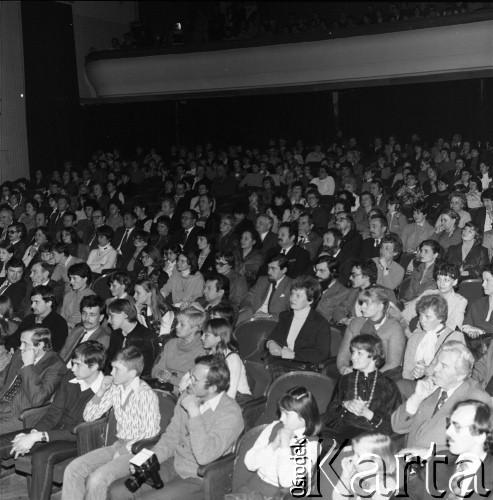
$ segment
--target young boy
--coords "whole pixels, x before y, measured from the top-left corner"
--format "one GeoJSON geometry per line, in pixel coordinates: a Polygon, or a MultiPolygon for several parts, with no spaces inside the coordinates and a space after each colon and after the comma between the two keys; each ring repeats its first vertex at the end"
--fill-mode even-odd
{"type": "Polygon", "coordinates": [[[161,354],[157,360],[152,370],[152,376],[157,378],[162,382],[171,382],[177,391],[183,375],[193,368],[195,359],[206,354],[201,341],[201,330],[206,318],[206,313],[194,307],[189,307],[180,311],[177,316],[177,320],[176,333],[177,337],[170,340],[166,343],[161,354]]]}
{"type": "Polygon", "coordinates": [[[0,436],[0,446],[4,459],[9,450],[16,460],[19,455],[31,453],[32,459],[31,497],[40,500],[49,500],[51,493],[53,469],[56,464],[77,455],[77,448],[76,437],[72,430],[83,421],[83,412],[87,403],[100,389],[104,377],[102,372],[105,362],[106,355],[104,346],[98,342],[89,340],[76,348],[72,356],[72,367],[62,380],[60,387],[55,394],[52,404],[45,414],[34,426],[31,430],[27,429],[21,433],[14,432],[0,436]]]}
{"type": "Polygon", "coordinates": [[[382,341],[376,335],[368,334],[362,334],[353,338],[350,344],[351,358],[353,371],[341,377],[333,397],[327,408],[324,417],[324,437],[329,437],[341,442],[346,439],[350,439],[364,432],[377,431],[390,435],[392,431],[390,420],[391,414],[401,403],[400,393],[394,382],[378,371],[385,364],[385,358],[382,341]]]}
{"type": "Polygon", "coordinates": [[[80,303],[83,297],[89,295],[94,295],[94,292],[90,288],[91,279],[92,275],[90,267],[84,262],[80,262],[69,267],[67,272],[72,289],[71,291],[65,294],[60,314],[67,322],[69,329],[73,328],[77,324],[81,321],[80,303]]]}
{"type": "Polygon", "coordinates": [[[149,386],[139,378],[144,366],[144,358],[136,347],[131,346],[118,352],[112,363],[112,376],[105,376],[100,389],[88,403],[84,411],[84,418],[87,422],[96,420],[113,407],[117,424],[117,440],[112,445],[94,450],[74,460],[65,470],[62,494],[62,500],[105,500],[108,487],[113,481],[128,475],[132,444],[138,440],[155,436],[160,431],[160,416],[158,398],[149,386]]]}

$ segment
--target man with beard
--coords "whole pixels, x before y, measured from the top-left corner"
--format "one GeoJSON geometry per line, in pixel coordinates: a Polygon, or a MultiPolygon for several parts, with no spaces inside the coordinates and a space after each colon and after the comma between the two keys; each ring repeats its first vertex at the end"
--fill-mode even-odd
{"type": "Polygon", "coordinates": [[[333,315],[336,308],[348,301],[350,290],[344,286],[338,281],[339,263],[335,258],[327,255],[323,255],[317,258],[314,265],[315,275],[322,288],[322,295],[316,309],[319,312],[326,318],[329,323],[333,323],[334,319],[333,315]]]}
{"type": "Polygon", "coordinates": [[[271,316],[277,318],[280,313],[290,309],[290,303],[289,301],[292,279],[286,276],[288,269],[289,262],[287,257],[280,254],[276,254],[268,259],[267,266],[267,276],[260,276],[241,303],[238,324],[253,317],[262,317],[271,316]]]}

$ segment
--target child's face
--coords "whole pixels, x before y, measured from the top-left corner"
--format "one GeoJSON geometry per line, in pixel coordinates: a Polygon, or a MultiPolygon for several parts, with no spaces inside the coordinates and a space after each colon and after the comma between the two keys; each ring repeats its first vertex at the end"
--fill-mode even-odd
{"type": "Polygon", "coordinates": [[[370,368],[374,365],[374,361],[368,352],[360,348],[352,347],[351,350],[351,357],[353,368],[362,371],[366,370],[370,368]]]}
{"type": "Polygon", "coordinates": [[[113,385],[120,385],[125,384],[129,382],[134,378],[135,378],[136,374],[135,370],[129,370],[124,364],[119,361],[115,361],[111,363],[112,367],[111,375],[113,376],[113,385]]]}
{"type": "Polygon", "coordinates": [[[301,418],[297,412],[291,411],[281,410],[281,415],[280,420],[283,424],[285,428],[293,431],[301,428],[306,426],[305,420],[301,418]]]}
{"type": "Polygon", "coordinates": [[[362,472],[374,469],[375,465],[375,462],[370,453],[367,446],[365,446],[365,437],[357,443],[353,445],[353,465],[357,472],[362,472]]]}
{"type": "Polygon", "coordinates": [[[201,339],[204,349],[208,350],[209,349],[213,349],[220,341],[221,340],[219,336],[215,336],[209,327],[202,335],[201,339]]]}

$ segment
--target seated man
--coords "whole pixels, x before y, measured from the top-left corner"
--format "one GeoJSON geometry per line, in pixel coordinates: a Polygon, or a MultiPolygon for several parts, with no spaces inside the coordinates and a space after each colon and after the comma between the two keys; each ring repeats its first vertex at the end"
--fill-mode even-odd
{"type": "Polygon", "coordinates": [[[44,262],[36,262],[31,268],[30,277],[30,282],[28,283],[25,296],[21,303],[20,310],[21,317],[25,317],[31,313],[31,293],[33,289],[38,286],[50,286],[55,295],[56,304],[61,304],[63,300],[63,288],[62,284],[50,279],[51,271],[51,267],[44,262]]]}
{"type": "Polygon", "coordinates": [[[132,457],[131,448],[136,441],[158,435],[160,427],[160,418],[158,397],[149,386],[139,378],[144,367],[144,358],[137,348],[131,346],[118,352],[112,362],[112,375],[104,377],[101,387],[87,404],[83,412],[84,420],[93,421],[99,418],[111,408],[113,408],[117,425],[117,440],[111,445],[94,450],[76,459],[65,469],[62,494],[62,500],[71,500],[106,499],[107,489],[112,482],[128,474],[129,461],[132,457]]]}
{"type": "Polygon", "coordinates": [[[23,429],[23,433],[12,432],[0,436],[0,444],[1,458],[7,458],[9,452],[16,460],[19,455],[24,455],[28,453],[32,455],[31,499],[44,500],[49,500],[51,495],[53,472],[54,466],[70,457],[77,455],[77,448],[76,437],[73,431],[76,426],[83,421],[83,411],[88,401],[99,391],[104,378],[102,372],[105,362],[105,348],[98,342],[92,340],[78,346],[72,355],[72,369],[63,377],[60,387],[56,392],[52,403],[46,413],[30,429],[23,429]]]}
{"type": "Polygon", "coordinates": [[[243,429],[244,425],[240,408],[237,403],[226,394],[229,384],[230,375],[226,364],[222,359],[212,356],[203,356],[196,359],[187,391],[178,400],[172,420],[157,444],[152,449],[160,463],[160,475],[165,485],[164,490],[155,490],[148,484],[143,484],[135,493],[131,493],[124,485],[124,479],[120,479],[111,485],[109,492],[109,500],[121,500],[139,498],[147,500],[190,498],[203,492],[203,480],[196,475],[198,467],[210,463],[233,450],[236,441],[243,429]]]}
{"type": "Polygon", "coordinates": [[[268,363],[272,376],[276,378],[284,373],[299,370],[300,364],[306,365],[310,369],[317,370],[319,364],[328,359],[330,352],[330,326],[326,319],[318,312],[314,308],[321,294],[321,288],[318,282],[312,277],[302,276],[295,280],[291,287],[290,300],[291,311],[282,312],[279,317],[279,321],[265,343],[270,355],[268,363]]]}
{"type": "Polygon", "coordinates": [[[80,304],[83,297],[96,294],[90,289],[90,284],[92,279],[91,268],[84,262],[74,264],[68,269],[67,273],[69,277],[72,289],[71,291],[65,294],[62,306],[60,312],[61,316],[65,318],[69,327],[72,328],[81,321],[80,304]]]}
{"type": "Polygon", "coordinates": [[[43,405],[50,399],[59,386],[63,377],[66,373],[66,366],[55,352],[51,349],[51,332],[46,328],[35,328],[21,332],[21,349],[15,352],[9,364],[0,374],[0,428],[2,433],[22,429],[22,423],[18,418],[20,410],[43,405]]]}
{"type": "Polygon", "coordinates": [[[315,231],[312,217],[306,213],[302,213],[298,219],[298,245],[308,251],[310,255],[310,260],[313,261],[318,253],[322,244],[322,239],[315,231]]]}
{"type": "Polygon", "coordinates": [[[414,394],[393,413],[391,419],[393,431],[399,434],[407,434],[406,441],[406,447],[413,448],[428,449],[431,442],[436,442],[438,449],[445,448],[447,439],[445,432],[446,428],[446,419],[456,403],[468,399],[475,399],[483,402],[491,407],[491,398],[482,388],[480,384],[472,379],[470,375],[474,362],[474,357],[463,343],[455,341],[450,341],[443,344],[441,349],[432,375],[423,379],[418,380],[414,394]]]}
{"type": "Polygon", "coordinates": [[[314,266],[315,275],[321,286],[322,290],[322,295],[317,305],[316,310],[322,314],[329,323],[334,323],[334,311],[340,307],[344,308],[350,294],[350,290],[344,286],[338,281],[339,269],[339,263],[335,258],[328,255],[322,255],[316,259],[314,266]]]}
{"type": "Polygon", "coordinates": [[[388,289],[393,290],[399,287],[403,280],[405,272],[404,268],[394,260],[402,253],[402,243],[398,235],[394,233],[388,233],[383,236],[380,245],[380,256],[372,259],[376,264],[378,273],[377,284],[388,289]]]}
{"type": "Polygon", "coordinates": [[[224,301],[225,302],[229,300],[230,284],[228,278],[220,274],[211,274],[206,281],[203,293],[203,296],[196,300],[206,311],[224,301]]]}
{"type": "Polygon", "coordinates": [[[267,276],[260,276],[255,284],[241,302],[239,319],[238,317],[238,323],[249,320],[253,317],[272,317],[277,318],[281,312],[288,311],[290,307],[289,303],[290,289],[293,280],[286,276],[289,264],[288,260],[285,255],[277,254],[269,258],[267,262],[267,276]]]}
{"type": "MultiPolygon", "coordinates": [[[[152,331],[145,327],[137,321],[137,312],[134,304],[125,299],[116,299],[108,305],[108,323],[113,331],[110,337],[110,343],[108,349],[108,360],[112,359],[120,349],[132,346],[136,347],[142,354],[144,358],[144,367],[142,373],[146,376],[150,374],[157,354],[155,347],[157,348],[157,335],[152,331]]],[[[110,368],[107,363],[106,372],[110,368]]]]}
{"type": "Polygon", "coordinates": [[[491,436],[493,432],[493,413],[490,407],[482,402],[471,399],[455,403],[446,427],[447,447],[444,452],[438,448],[438,454],[443,455],[448,458],[447,462],[437,462],[434,475],[427,475],[428,467],[423,467],[416,478],[408,482],[407,496],[412,500],[426,500],[440,497],[439,491],[444,491],[453,498],[464,498],[468,495],[468,491],[473,491],[471,499],[484,498],[488,495],[480,495],[479,487],[485,492],[493,490],[493,477],[490,472],[493,467],[493,456],[491,448],[491,436]],[[461,483],[459,478],[465,478],[461,483]],[[434,491],[439,494],[432,495],[434,491]],[[467,479],[472,477],[472,482],[467,479]],[[433,477],[433,483],[429,482],[433,477]]]}
{"type": "Polygon", "coordinates": [[[37,286],[31,292],[31,308],[33,312],[24,318],[16,332],[8,337],[6,344],[7,349],[20,347],[21,332],[40,326],[49,329],[51,333],[51,347],[55,352],[59,352],[62,348],[66,340],[68,333],[68,328],[65,319],[56,312],[56,301],[53,289],[49,286],[37,286]]]}
{"type": "Polygon", "coordinates": [[[5,280],[0,287],[0,295],[5,295],[10,298],[14,310],[14,314],[19,314],[21,302],[26,293],[26,282],[22,279],[25,271],[25,266],[21,259],[11,258],[7,264],[7,275],[5,280]]]}
{"type": "Polygon", "coordinates": [[[105,326],[101,326],[104,319],[104,312],[105,304],[102,298],[97,295],[90,295],[82,298],[80,306],[82,323],[76,326],[71,330],[65,343],[60,353],[60,357],[67,363],[72,356],[73,350],[78,346],[90,340],[99,342],[107,349],[110,342],[110,330],[105,326]]]}

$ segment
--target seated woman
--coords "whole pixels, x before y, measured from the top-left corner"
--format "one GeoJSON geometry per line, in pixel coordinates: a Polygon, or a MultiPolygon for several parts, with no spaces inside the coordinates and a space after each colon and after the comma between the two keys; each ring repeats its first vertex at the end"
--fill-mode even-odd
{"type": "Polygon", "coordinates": [[[214,236],[204,229],[200,229],[197,233],[197,243],[199,251],[198,258],[198,265],[200,273],[207,279],[207,277],[215,272],[215,253],[213,248],[214,244],[214,236]]]}
{"type": "Polygon", "coordinates": [[[396,480],[396,462],[391,437],[379,432],[369,432],[352,439],[353,456],[342,458],[342,473],[339,480],[333,489],[332,500],[345,500],[349,498],[356,500],[361,500],[370,496],[374,500],[389,500],[397,485],[396,480]],[[368,469],[368,461],[370,461],[372,469],[372,475],[367,477],[361,484],[354,480],[357,473],[360,478],[368,469]],[[375,455],[380,458],[381,462],[374,462],[375,455]],[[373,467],[375,463],[380,464],[374,472],[373,467]]]}
{"type": "Polygon", "coordinates": [[[7,269],[8,263],[13,256],[15,250],[13,246],[8,239],[7,239],[0,243],[0,283],[3,283],[5,281],[7,274],[7,269]]]}
{"type": "Polygon", "coordinates": [[[112,269],[116,267],[117,255],[117,251],[110,245],[114,235],[113,229],[107,225],[103,225],[97,228],[98,248],[90,251],[87,262],[93,273],[97,274],[101,274],[104,269],[112,269]]]}
{"type": "Polygon", "coordinates": [[[174,387],[174,392],[178,395],[180,382],[185,374],[193,368],[195,358],[206,354],[201,341],[202,328],[206,318],[206,313],[194,307],[188,307],[178,312],[177,316],[176,337],[171,339],[165,344],[161,353],[155,363],[150,374],[161,382],[170,382],[174,387]]]}
{"type": "Polygon", "coordinates": [[[279,321],[265,343],[270,355],[268,358],[268,366],[273,377],[276,378],[284,373],[298,370],[301,363],[308,369],[316,370],[319,364],[328,359],[330,352],[330,327],[328,321],[314,309],[321,295],[321,286],[315,278],[307,276],[300,276],[291,284],[290,303],[291,310],[279,313],[279,321]]]}
{"type": "Polygon", "coordinates": [[[407,219],[405,215],[401,212],[399,199],[395,196],[391,196],[387,201],[387,213],[386,215],[388,223],[388,231],[396,234],[400,236],[403,230],[407,224],[407,219]]]}
{"type": "Polygon", "coordinates": [[[446,319],[446,326],[453,330],[462,328],[462,326],[467,305],[467,301],[462,295],[455,293],[454,288],[457,287],[460,276],[460,272],[458,267],[452,264],[444,263],[435,268],[435,279],[437,286],[437,290],[427,290],[417,298],[407,303],[402,313],[405,320],[410,324],[416,316],[417,312],[416,307],[419,300],[423,297],[429,295],[440,295],[446,300],[448,307],[448,315],[446,319]]]}
{"type": "Polygon", "coordinates": [[[346,347],[352,363],[351,369],[340,378],[331,400],[323,417],[324,426],[323,437],[332,438],[341,443],[364,432],[377,431],[387,434],[392,434],[391,419],[392,412],[401,404],[401,397],[396,384],[381,371],[386,363],[384,344],[381,339],[373,334],[363,334],[353,337],[346,347]]]}
{"type": "Polygon", "coordinates": [[[165,215],[162,215],[157,218],[156,225],[157,234],[152,234],[150,238],[150,243],[160,251],[164,248],[168,246],[172,240],[171,229],[172,224],[170,218],[165,215]]]}
{"type": "Polygon", "coordinates": [[[171,309],[167,306],[164,300],[158,291],[151,279],[147,278],[143,278],[136,281],[134,288],[135,306],[137,310],[137,317],[140,323],[147,328],[153,331],[159,336],[161,341],[164,341],[164,337],[170,334],[174,318],[174,314],[171,309]]]}
{"type": "Polygon", "coordinates": [[[488,251],[482,244],[483,238],[483,231],[475,222],[467,222],[462,229],[462,243],[449,247],[446,256],[447,261],[460,267],[460,271],[461,279],[465,279],[478,278],[482,276],[483,271],[488,270],[490,265],[488,251]]]}
{"type": "Polygon", "coordinates": [[[238,353],[238,343],[233,333],[231,324],[225,319],[210,319],[204,324],[202,338],[202,342],[204,349],[208,350],[210,354],[216,354],[224,357],[230,372],[230,383],[227,395],[234,399],[240,404],[251,399],[252,397],[247,378],[244,363],[238,353]]]}
{"type": "Polygon", "coordinates": [[[402,231],[401,236],[404,254],[416,254],[418,250],[420,243],[431,238],[435,232],[435,228],[428,223],[426,219],[428,209],[426,205],[423,201],[419,201],[414,204],[413,211],[413,216],[414,222],[407,225],[402,231]]]}
{"type": "Polygon", "coordinates": [[[378,337],[382,340],[385,359],[385,364],[380,367],[382,372],[393,370],[394,372],[399,371],[403,358],[406,340],[403,328],[400,322],[401,318],[399,310],[390,302],[385,290],[381,287],[372,287],[362,291],[359,295],[358,302],[361,309],[362,317],[353,318],[347,328],[341,343],[337,357],[337,368],[342,375],[352,372],[350,350],[351,339],[362,334],[370,334],[378,337]]]}
{"type": "Polygon", "coordinates": [[[137,227],[131,234],[131,238],[133,235],[133,244],[135,248],[134,252],[130,260],[127,265],[125,271],[129,272],[131,276],[135,279],[143,268],[144,266],[142,262],[141,255],[142,250],[148,245],[149,235],[146,231],[142,230],[137,230],[137,227]]]}
{"type": "Polygon", "coordinates": [[[320,430],[320,417],[316,401],[312,393],[303,387],[294,387],[281,397],[278,403],[280,418],[267,426],[261,433],[253,446],[245,455],[245,464],[248,470],[256,473],[249,478],[248,482],[238,489],[237,493],[247,493],[259,492],[262,498],[272,498],[284,491],[300,480],[299,469],[293,459],[292,450],[299,446],[303,445],[305,462],[303,468],[308,477],[302,477],[309,485],[313,470],[317,464],[318,452],[318,434],[320,430]]]}
{"type": "Polygon", "coordinates": [[[360,200],[361,204],[359,208],[355,211],[353,215],[356,228],[361,235],[364,239],[370,237],[369,228],[369,221],[370,213],[375,203],[375,197],[369,191],[365,191],[361,193],[360,200]]]}
{"type": "Polygon", "coordinates": [[[414,266],[408,285],[405,289],[400,291],[400,298],[405,302],[411,301],[421,295],[425,290],[436,289],[436,283],[434,279],[434,272],[435,266],[441,264],[442,249],[438,242],[434,240],[425,240],[420,245],[418,255],[419,261],[415,259],[413,266],[414,266]]]}
{"type": "Polygon", "coordinates": [[[0,297],[0,319],[7,321],[8,327],[8,334],[9,336],[15,333],[19,326],[19,319],[14,320],[14,312],[12,303],[10,298],[7,295],[3,294],[0,297]]]}
{"type": "Polygon", "coordinates": [[[459,214],[450,208],[448,208],[441,212],[436,233],[430,238],[437,241],[446,252],[450,246],[460,244],[462,240],[461,235],[461,230],[458,226],[460,219],[459,214]]]}
{"type": "Polygon", "coordinates": [[[462,330],[465,333],[471,338],[477,338],[482,335],[493,333],[493,274],[489,271],[485,271],[482,273],[483,283],[483,289],[486,297],[481,298],[470,304],[464,322],[462,330]]]}
{"type": "MultiPolygon", "coordinates": [[[[413,382],[425,376],[432,374],[441,346],[447,341],[453,340],[465,343],[463,334],[459,331],[446,327],[446,322],[448,314],[448,306],[446,300],[442,296],[437,294],[422,297],[417,303],[416,308],[419,318],[420,326],[409,337],[404,356],[403,373],[403,378],[413,382]]],[[[406,384],[410,391],[405,395],[411,395],[414,391],[415,387],[415,383],[411,384],[406,384]]]]}
{"type": "Polygon", "coordinates": [[[176,269],[176,264],[177,258],[181,250],[181,246],[178,244],[173,244],[168,247],[164,248],[162,253],[163,255],[163,259],[164,263],[162,269],[168,276],[168,280],[176,269]]]}
{"type": "Polygon", "coordinates": [[[75,228],[71,227],[64,227],[61,232],[60,237],[60,241],[61,241],[69,246],[70,255],[78,258],[84,261],[87,261],[90,251],[89,246],[84,244],[80,241],[79,237],[75,228]]]}
{"type": "Polygon", "coordinates": [[[467,207],[467,199],[465,193],[457,191],[453,191],[449,196],[450,208],[458,214],[460,219],[458,225],[459,228],[463,228],[467,222],[471,221],[471,216],[467,210],[465,210],[467,207]]]}
{"type": "Polygon", "coordinates": [[[131,294],[133,291],[133,282],[128,273],[122,271],[118,271],[110,274],[106,281],[111,293],[112,297],[108,298],[105,302],[106,307],[115,300],[120,299],[124,299],[128,300],[131,304],[135,304],[135,300],[131,294]]]}
{"type": "Polygon", "coordinates": [[[51,237],[48,229],[45,225],[37,228],[34,234],[34,243],[29,246],[25,252],[22,259],[27,269],[33,266],[32,265],[40,260],[40,252],[39,250],[42,244],[51,242],[51,237]]]}
{"type": "Polygon", "coordinates": [[[239,243],[239,239],[237,234],[235,234],[234,229],[235,220],[233,214],[222,214],[221,217],[219,227],[219,231],[216,237],[214,246],[217,252],[232,251],[237,247],[239,243]]]}
{"type": "Polygon", "coordinates": [[[7,349],[5,345],[6,341],[10,334],[9,329],[9,324],[6,319],[0,317],[0,372],[4,370],[9,364],[11,360],[12,356],[11,351],[7,349]]]}
{"type": "Polygon", "coordinates": [[[255,283],[257,274],[264,261],[264,257],[261,251],[262,246],[262,242],[258,233],[254,230],[247,230],[242,233],[239,247],[235,251],[235,270],[241,275],[245,277],[250,288],[255,283]]]}
{"type": "Polygon", "coordinates": [[[168,280],[168,276],[162,269],[162,261],[160,252],[157,248],[149,245],[147,245],[141,250],[140,257],[143,267],[137,275],[137,280],[149,279],[158,290],[165,285],[168,280]]]}
{"type": "Polygon", "coordinates": [[[404,277],[405,271],[403,267],[394,260],[396,258],[402,253],[402,242],[398,235],[394,233],[388,233],[381,239],[380,250],[380,257],[375,257],[372,259],[375,263],[378,271],[377,284],[386,288],[393,290],[399,287],[404,277]]]}
{"type": "Polygon", "coordinates": [[[166,284],[160,290],[161,295],[166,299],[171,297],[171,303],[176,307],[186,307],[198,298],[202,296],[205,283],[202,275],[198,270],[197,258],[194,253],[190,252],[188,254],[180,253],[177,258],[176,271],[171,276],[166,284]]]}

